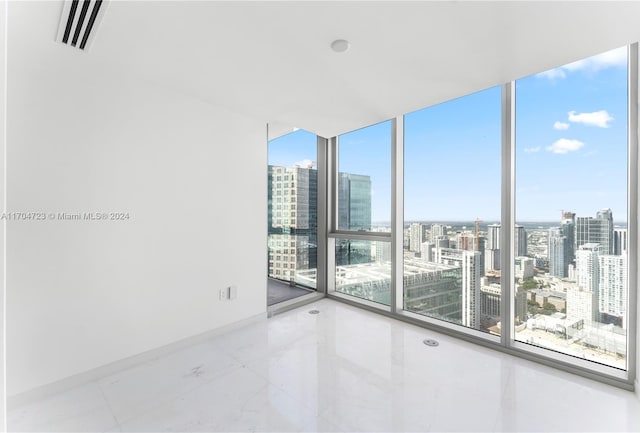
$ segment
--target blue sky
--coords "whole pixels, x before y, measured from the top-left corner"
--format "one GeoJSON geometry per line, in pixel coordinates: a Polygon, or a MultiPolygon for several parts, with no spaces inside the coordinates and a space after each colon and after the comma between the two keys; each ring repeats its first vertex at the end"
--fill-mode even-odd
{"type": "Polygon", "coordinates": [[[517,98],[516,103],[516,213],[529,220],[555,219],[561,209],[570,210],[581,216],[594,215],[599,208],[612,208],[614,221],[626,222],[627,178],[627,88],[626,49],[621,49],[584,61],[518,81],[516,85],[517,98]]]}
{"type": "Polygon", "coordinates": [[[311,161],[315,165],[317,158],[317,136],[303,130],[299,130],[270,141],[268,151],[268,165],[291,166],[298,163],[311,161]]]}
{"type": "MultiPolygon", "coordinates": [[[[561,210],[570,210],[581,216],[594,216],[598,208],[612,208],[615,222],[626,222],[627,167],[626,138],[627,120],[626,116],[627,90],[626,51],[622,48],[516,81],[516,220],[521,221],[558,221],[561,210]]],[[[405,220],[469,221],[478,218],[484,221],[498,221],[500,213],[500,116],[500,88],[496,87],[408,114],[405,118],[405,220]]],[[[340,171],[370,175],[372,179],[372,221],[388,221],[390,217],[390,122],[384,122],[340,136],[340,171]]],[[[305,160],[316,160],[316,136],[304,131],[298,131],[270,142],[269,164],[288,165],[305,160]]]]}

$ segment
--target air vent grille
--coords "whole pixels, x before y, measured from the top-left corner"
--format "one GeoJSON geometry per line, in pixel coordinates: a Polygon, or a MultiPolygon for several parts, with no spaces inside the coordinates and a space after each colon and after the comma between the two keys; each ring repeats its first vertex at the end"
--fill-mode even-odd
{"type": "Polygon", "coordinates": [[[104,13],[107,1],[105,0],[65,0],[64,3],[59,26],[57,41],[82,50],[88,49],[92,41],[99,23],[104,13]]]}

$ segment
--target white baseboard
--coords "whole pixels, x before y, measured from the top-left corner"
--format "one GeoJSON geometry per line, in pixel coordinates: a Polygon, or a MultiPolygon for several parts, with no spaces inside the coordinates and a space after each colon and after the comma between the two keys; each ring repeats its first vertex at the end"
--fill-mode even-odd
{"type": "Polygon", "coordinates": [[[19,407],[71,389],[101,379],[110,375],[177,351],[183,348],[195,345],[217,336],[267,319],[267,312],[257,315],[190,337],[123,359],[41,386],[6,398],[6,407],[8,411],[19,407]]]}

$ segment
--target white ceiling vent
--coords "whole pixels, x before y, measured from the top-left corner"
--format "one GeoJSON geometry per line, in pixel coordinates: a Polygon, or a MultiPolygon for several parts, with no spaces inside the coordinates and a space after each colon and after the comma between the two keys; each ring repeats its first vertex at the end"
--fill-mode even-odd
{"type": "Polygon", "coordinates": [[[85,50],[89,48],[105,10],[107,1],[105,0],[64,0],[63,8],[56,40],[70,46],[85,50]]]}

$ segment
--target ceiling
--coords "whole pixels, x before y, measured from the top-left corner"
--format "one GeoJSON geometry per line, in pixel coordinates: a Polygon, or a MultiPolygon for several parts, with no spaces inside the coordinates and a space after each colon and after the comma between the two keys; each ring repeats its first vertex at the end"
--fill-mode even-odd
{"type": "MultiPolygon", "coordinates": [[[[89,74],[93,68],[124,76],[134,76],[190,94],[201,100],[269,123],[274,136],[298,127],[326,137],[330,137],[428,106],[640,40],[640,2],[554,1],[507,2],[457,1],[444,2],[356,1],[225,2],[111,1],[108,6],[90,51],[85,53],[57,44],[66,52],[59,61],[75,62],[89,74]],[[330,50],[329,43],[339,38],[350,40],[351,50],[339,54],[330,50]]],[[[20,25],[36,22],[43,27],[37,34],[42,45],[53,44],[63,1],[23,4],[15,14],[30,14],[20,25]]],[[[10,8],[10,26],[14,16],[10,8]]]]}

